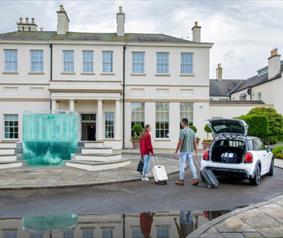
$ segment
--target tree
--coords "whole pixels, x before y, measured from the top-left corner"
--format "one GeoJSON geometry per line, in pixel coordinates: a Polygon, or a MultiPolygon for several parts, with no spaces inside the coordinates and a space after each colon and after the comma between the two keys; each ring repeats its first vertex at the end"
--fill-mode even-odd
{"type": "Polygon", "coordinates": [[[209,141],[209,133],[213,132],[212,131],[208,124],[207,124],[204,126],[204,130],[207,134],[207,141],[209,141]]]}

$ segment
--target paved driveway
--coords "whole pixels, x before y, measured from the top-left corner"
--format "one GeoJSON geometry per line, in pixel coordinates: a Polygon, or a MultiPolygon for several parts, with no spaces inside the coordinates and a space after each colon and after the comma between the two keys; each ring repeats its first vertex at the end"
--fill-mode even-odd
{"type": "Polygon", "coordinates": [[[283,175],[283,170],[275,167],[275,173],[273,177],[263,177],[261,186],[255,187],[247,184],[235,183],[230,183],[220,184],[220,188],[213,190],[208,189],[202,185],[194,187],[189,184],[190,176],[188,176],[187,183],[184,187],[179,187],[173,184],[178,175],[170,176],[170,180],[167,186],[157,185],[150,183],[134,182],[99,186],[69,189],[29,190],[5,191],[0,191],[0,217],[31,215],[40,215],[64,212],[73,212],[78,214],[109,213],[115,213],[136,212],[152,210],[166,211],[171,210],[217,210],[230,209],[241,206],[266,200],[282,193],[283,175]]]}

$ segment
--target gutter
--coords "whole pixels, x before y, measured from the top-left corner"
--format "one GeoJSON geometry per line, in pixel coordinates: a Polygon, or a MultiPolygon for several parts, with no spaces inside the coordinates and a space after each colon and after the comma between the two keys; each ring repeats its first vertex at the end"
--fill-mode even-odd
{"type": "MultiPolygon", "coordinates": [[[[49,44],[50,50],[50,81],[54,80],[53,79],[53,45],[51,44],[49,44]]],[[[52,110],[52,106],[51,95],[51,91],[50,93],[50,110],[52,110]]]]}
{"type": "Polygon", "coordinates": [[[126,45],[124,45],[123,48],[123,72],[122,89],[122,148],[125,149],[125,57],[126,49],[126,45]]]}

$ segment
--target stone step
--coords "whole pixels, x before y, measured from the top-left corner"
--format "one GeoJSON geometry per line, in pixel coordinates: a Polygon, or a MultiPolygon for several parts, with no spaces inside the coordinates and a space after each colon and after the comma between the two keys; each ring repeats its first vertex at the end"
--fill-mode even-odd
{"type": "Polygon", "coordinates": [[[121,153],[104,154],[100,154],[96,153],[98,154],[83,154],[75,155],[73,160],[79,161],[77,160],[83,161],[87,161],[108,162],[120,160],[122,159],[122,157],[121,153]]]}
{"type": "Polygon", "coordinates": [[[0,145],[0,149],[1,149],[16,148],[17,144],[15,143],[9,143],[1,142],[0,145]]]}
{"type": "Polygon", "coordinates": [[[90,148],[82,148],[81,150],[81,154],[85,155],[86,154],[111,154],[113,152],[111,147],[97,147],[92,148],[88,147],[90,148]]]}
{"type": "Polygon", "coordinates": [[[22,167],[23,165],[23,163],[18,161],[14,161],[16,162],[0,162],[0,169],[6,169],[13,168],[22,167]]]}
{"type": "Polygon", "coordinates": [[[67,166],[84,170],[91,171],[98,171],[115,169],[126,166],[130,164],[130,160],[126,159],[124,160],[119,160],[111,162],[103,162],[85,161],[78,161],[74,160],[66,162],[66,166],[67,166]]]}
{"type": "Polygon", "coordinates": [[[1,148],[0,151],[0,155],[14,155],[15,153],[15,149],[11,148],[12,149],[7,149],[1,148]]]}
{"type": "Polygon", "coordinates": [[[15,162],[17,160],[17,156],[15,155],[0,155],[0,162],[15,162]]]}
{"type": "Polygon", "coordinates": [[[99,148],[104,147],[104,142],[102,141],[98,141],[100,142],[84,142],[84,148],[94,148],[101,147],[99,148]]]}

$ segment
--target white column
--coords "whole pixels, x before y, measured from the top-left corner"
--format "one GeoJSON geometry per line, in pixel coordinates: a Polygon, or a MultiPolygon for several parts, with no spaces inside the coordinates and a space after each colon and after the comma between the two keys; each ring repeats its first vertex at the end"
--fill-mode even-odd
{"type": "Polygon", "coordinates": [[[120,140],[121,138],[120,132],[122,127],[121,123],[120,119],[121,121],[121,109],[120,100],[116,100],[115,103],[115,122],[114,126],[115,130],[114,135],[116,140],[120,140]]]}
{"type": "Polygon", "coordinates": [[[51,110],[52,112],[56,111],[56,100],[52,100],[51,106],[51,110]]]}
{"type": "Polygon", "coordinates": [[[69,110],[70,112],[74,112],[75,110],[75,104],[74,100],[69,100],[69,110]]]}
{"type": "Polygon", "coordinates": [[[97,102],[97,106],[96,123],[96,140],[98,141],[102,141],[104,137],[103,134],[104,129],[103,124],[103,109],[102,100],[98,100],[97,102]]]}

